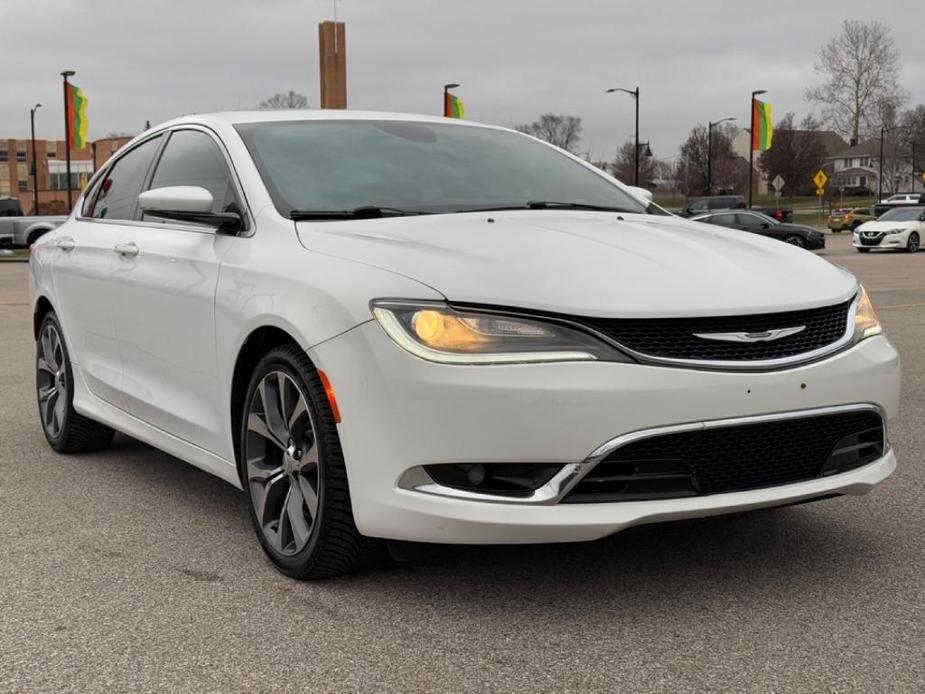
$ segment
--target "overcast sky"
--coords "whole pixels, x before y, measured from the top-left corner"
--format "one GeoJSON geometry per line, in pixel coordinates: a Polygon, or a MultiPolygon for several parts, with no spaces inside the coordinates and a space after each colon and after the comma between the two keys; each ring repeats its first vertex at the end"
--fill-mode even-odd
{"type": "MultiPolygon", "coordinates": [[[[351,108],[428,113],[440,112],[442,83],[458,81],[469,119],[509,126],[530,121],[546,111],[581,116],[585,129],[581,148],[596,158],[610,158],[618,144],[633,135],[633,103],[629,95],[603,93],[607,87],[641,87],[641,140],[650,140],[656,156],[671,157],[692,126],[731,115],[747,123],[749,91],[764,88],[776,119],[788,111],[805,114],[804,89],[816,80],[812,67],[818,46],[838,31],[842,19],[878,19],[891,28],[904,63],[901,79],[914,104],[925,102],[925,5],[918,0],[838,0],[718,1],[640,0],[339,0],[338,16],[347,23],[348,104],[351,108]]],[[[273,93],[291,88],[306,94],[312,107],[319,105],[317,23],[333,16],[333,0],[0,0],[5,64],[0,101],[0,137],[29,137],[29,108],[38,101],[45,105],[37,113],[37,138],[63,138],[60,71],[72,68],[89,101],[90,140],[114,131],[138,132],[148,118],[153,124],[184,113],[250,108],[273,93]]]]}

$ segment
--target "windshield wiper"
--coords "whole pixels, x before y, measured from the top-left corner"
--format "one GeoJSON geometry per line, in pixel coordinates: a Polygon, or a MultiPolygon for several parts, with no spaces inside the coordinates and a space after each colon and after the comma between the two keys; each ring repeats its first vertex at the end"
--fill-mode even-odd
{"type": "Polygon", "coordinates": [[[417,210],[407,210],[399,208],[368,205],[354,208],[350,210],[291,210],[288,217],[294,221],[307,220],[352,219],[367,219],[387,217],[426,215],[431,213],[417,210]]]}
{"type": "Polygon", "coordinates": [[[473,209],[465,209],[457,210],[457,212],[482,212],[512,210],[568,209],[599,211],[622,213],[644,213],[637,210],[631,210],[626,208],[598,205],[587,203],[575,202],[541,201],[532,200],[521,204],[513,204],[493,206],[473,209]]]}

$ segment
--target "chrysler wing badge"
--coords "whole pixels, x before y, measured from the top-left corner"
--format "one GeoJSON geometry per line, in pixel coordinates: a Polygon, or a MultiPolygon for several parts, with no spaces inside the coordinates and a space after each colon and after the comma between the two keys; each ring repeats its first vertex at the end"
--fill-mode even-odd
{"type": "Polygon", "coordinates": [[[760,342],[769,342],[784,338],[798,333],[804,330],[806,326],[797,326],[788,328],[774,329],[765,331],[753,332],[698,333],[694,333],[694,336],[702,339],[729,342],[755,343],[760,342]]]}

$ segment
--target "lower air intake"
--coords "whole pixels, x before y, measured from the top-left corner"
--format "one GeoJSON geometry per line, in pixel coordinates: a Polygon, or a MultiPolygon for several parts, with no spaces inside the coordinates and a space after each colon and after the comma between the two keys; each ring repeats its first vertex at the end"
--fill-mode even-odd
{"type": "Polygon", "coordinates": [[[793,483],[847,471],[875,461],[885,453],[884,421],[873,410],[811,416],[665,434],[632,442],[610,453],[563,499],[562,503],[584,503],[663,499],[757,489],[793,483]]]}

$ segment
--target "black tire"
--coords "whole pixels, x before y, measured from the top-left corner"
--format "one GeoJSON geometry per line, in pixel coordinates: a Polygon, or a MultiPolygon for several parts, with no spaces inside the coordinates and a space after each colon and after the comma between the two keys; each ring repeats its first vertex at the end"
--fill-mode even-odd
{"type": "Polygon", "coordinates": [[[920,240],[919,236],[917,232],[912,232],[907,240],[907,244],[905,250],[909,253],[913,253],[917,252],[920,246],[920,240]]]}
{"type": "Polygon", "coordinates": [[[785,243],[801,248],[806,248],[806,243],[802,237],[792,234],[783,239],[785,243]]]}
{"type": "Polygon", "coordinates": [[[871,249],[869,248],[865,248],[859,247],[855,249],[860,253],[869,253],[871,249]]]}
{"type": "Polygon", "coordinates": [[[60,324],[54,312],[47,313],[40,325],[36,347],[36,388],[41,426],[47,440],[53,449],[60,453],[83,453],[101,450],[109,446],[115,432],[109,427],[79,414],[73,409],[74,380],[69,355],[60,324]]]}
{"type": "MultiPolygon", "coordinates": [[[[270,350],[255,367],[247,391],[240,432],[239,465],[249,500],[250,516],[259,542],[274,566],[284,575],[301,580],[329,578],[374,566],[388,556],[385,541],[361,536],[355,525],[344,458],[333,413],[317,371],[302,349],[295,345],[285,345],[270,350]],[[286,401],[301,396],[307,409],[298,418],[286,411],[286,401]],[[282,449],[276,427],[283,425],[287,448],[282,449]],[[299,513],[302,546],[295,530],[296,519],[291,513],[299,513]],[[298,512],[292,510],[289,498],[297,497],[298,512]],[[269,413],[271,408],[284,416],[275,419],[269,413]],[[272,394],[270,386],[274,380],[281,385],[272,394]],[[273,515],[278,504],[279,514],[274,526],[273,515]]],[[[292,410],[301,408],[303,402],[297,400],[292,410]]]]}

